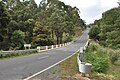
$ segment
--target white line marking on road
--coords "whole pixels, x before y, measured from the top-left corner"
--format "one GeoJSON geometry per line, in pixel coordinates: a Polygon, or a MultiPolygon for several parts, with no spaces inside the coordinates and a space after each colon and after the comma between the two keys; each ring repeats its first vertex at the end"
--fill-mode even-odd
{"type": "Polygon", "coordinates": [[[28,80],[36,76],[49,69],[55,66],[69,58],[73,56],[76,52],[66,58],[54,64],[47,68],[43,69],[43,70],[36,73],[22,80],[28,80]]]}
{"type": "Polygon", "coordinates": [[[39,59],[39,60],[48,58],[50,56],[44,56],[42,57],[37,58],[39,59]]]}

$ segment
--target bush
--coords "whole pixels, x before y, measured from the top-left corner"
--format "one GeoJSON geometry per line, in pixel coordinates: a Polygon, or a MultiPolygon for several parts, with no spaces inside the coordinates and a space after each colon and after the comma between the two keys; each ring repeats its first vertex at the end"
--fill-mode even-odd
{"type": "Polygon", "coordinates": [[[66,36],[63,41],[64,43],[72,41],[73,37],[71,36],[66,36]]]}
{"type": "Polygon", "coordinates": [[[99,44],[95,43],[92,42],[88,47],[85,54],[85,60],[90,63],[92,64],[92,70],[93,72],[97,72],[101,73],[102,71],[102,73],[106,72],[109,67],[109,58],[107,54],[105,53],[107,53],[106,50],[103,49],[99,44]]]}
{"type": "Polygon", "coordinates": [[[119,57],[120,56],[116,53],[112,53],[114,54],[110,55],[110,59],[112,64],[114,64],[116,60],[117,61],[119,57]]]}
{"type": "Polygon", "coordinates": [[[113,55],[111,58],[111,61],[114,65],[114,62],[118,60],[118,56],[117,55],[113,55]]]}
{"type": "Polygon", "coordinates": [[[102,47],[97,43],[91,42],[91,43],[88,47],[87,49],[90,51],[96,51],[100,49],[102,47]]]}
{"type": "Polygon", "coordinates": [[[99,40],[99,38],[100,28],[96,25],[94,25],[90,30],[89,35],[90,39],[99,40]]]}
{"type": "Polygon", "coordinates": [[[16,49],[14,50],[19,49],[23,49],[24,46],[22,45],[24,45],[25,33],[20,30],[15,30],[12,35],[11,39],[12,43],[11,44],[12,48],[16,49]]]}
{"type": "Polygon", "coordinates": [[[106,72],[109,67],[108,59],[106,58],[98,58],[98,57],[93,60],[95,61],[92,61],[92,65],[93,65],[92,69],[93,71],[101,73],[102,71],[102,73],[106,72]]]}

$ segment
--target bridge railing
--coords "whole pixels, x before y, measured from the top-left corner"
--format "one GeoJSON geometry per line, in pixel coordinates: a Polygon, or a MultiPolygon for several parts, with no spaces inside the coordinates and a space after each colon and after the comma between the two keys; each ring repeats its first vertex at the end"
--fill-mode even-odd
{"type": "Polygon", "coordinates": [[[40,52],[53,49],[61,47],[66,46],[73,43],[73,41],[71,42],[69,42],[57,45],[43,46],[37,46],[37,48],[36,49],[32,49],[28,48],[29,49],[25,48],[25,50],[19,50],[5,51],[0,51],[1,56],[3,54],[10,54],[23,53],[30,53],[28,54],[35,52],[40,52]]]}
{"type": "Polygon", "coordinates": [[[84,53],[85,55],[84,50],[86,50],[87,47],[89,43],[89,40],[88,40],[85,45],[85,46],[80,48],[80,52],[77,57],[77,61],[79,68],[79,72],[83,75],[81,76],[85,76],[85,74],[91,74],[91,70],[92,64],[88,63],[87,64],[84,60],[84,53]]]}

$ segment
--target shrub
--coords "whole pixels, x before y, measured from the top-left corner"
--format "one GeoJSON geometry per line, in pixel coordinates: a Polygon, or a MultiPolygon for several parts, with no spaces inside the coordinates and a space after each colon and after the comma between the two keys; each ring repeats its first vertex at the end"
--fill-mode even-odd
{"type": "Polygon", "coordinates": [[[11,44],[12,48],[17,49],[21,49],[25,46],[22,45],[24,45],[25,33],[20,30],[15,30],[12,35],[11,39],[12,43],[11,44]]]}
{"type": "Polygon", "coordinates": [[[117,61],[119,57],[119,55],[118,54],[112,54],[110,57],[111,63],[114,64],[116,60],[117,61]]]}
{"type": "Polygon", "coordinates": [[[66,42],[68,42],[72,41],[73,37],[71,36],[65,36],[67,37],[63,40],[64,44],[66,42]]]}
{"type": "Polygon", "coordinates": [[[102,47],[97,43],[91,42],[89,46],[88,47],[88,51],[96,51],[102,47]]]}
{"type": "Polygon", "coordinates": [[[105,49],[102,48],[99,44],[92,42],[88,47],[85,54],[85,60],[90,63],[92,64],[92,70],[93,72],[97,72],[101,73],[102,71],[102,73],[106,72],[109,67],[109,58],[107,54],[105,53],[107,53],[105,49]]]}
{"type": "Polygon", "coordinates": [[[89,35],[90,39],[99,40],[99,38],[100,28],[96,25],[94,25],[91,29],[89,33],[89,35]]]}
{"type": "Polygon", "coordinates": [[[118,60],[118,56],[117,55],[113,55],[111,58],[111,62],[113,63],[118,60]]]}
{"type": "Polygon", "coordinates": [[[101,73],[102,71],[102,73],[106,72],[109,67],[108,59],[106,58],[100,58],[98,57],[93,60],[95,61],[92,61],[92,65],[93,65],[92,69],[93,71],[101,73]]]}

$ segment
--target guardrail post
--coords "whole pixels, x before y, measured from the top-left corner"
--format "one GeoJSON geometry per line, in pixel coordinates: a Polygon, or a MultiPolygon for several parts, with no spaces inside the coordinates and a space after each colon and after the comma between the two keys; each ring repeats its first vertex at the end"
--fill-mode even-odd
{"type": "Polygon", "coordinates": [[[66,46],[66,43],[64,43],[64,46],[66,46]]]}
{"type": "Polygon", "coordinates": [[[67,42],[66,41],[65,46],[67,46],[67,42]]]}
{"type": "Polygon", "coordinates": [[[46,46],[46,50],[48,50],[48,46],[46,46]]]}
{"type": "Polygon", "coordinates": [[[65,46],[67,46],[67,43],[65,43],[65,46]]]}
{"type": "Polygon", "coordinates": [[[85,74],[89,74],[90,75],[91,74],[91,70],[92,64],[83,62],[84,60],[84,54],[83,47],[81,47],[80,50],[80,54],[78,54],[77,59],[78,64],[79,68],[79,72],[81,72],[82,76],[85,76],[85,74]]]}
{"type": "Polygon", "coordinates": [[[31,44],[24,44],[25,50],[27,49],[27,46],[29,50],[31,46],[31,44]]]}
{"type": "Polygon", "coordinates": [[[61,43],[60,46],[61,48],[61,43]]]}
{"type": "Polygon", "coordinates": [[[37,47],[37,52],[40,52],[40,46],[37,47]]]}
{"type": "Polygon", "coordinates": [[[56,45],[56,48],[58,48],[58,45],[56,45]]]}
{"type": "Polygon", "coordinates": [[[54,45],[52,45],[51,48],[52,50],[54,47],[54,45]]]}
{"type": "Polygon", "coordinates": [[[71,44],[71,42],[68,43],[71,44]]]}
{"type": "Polygon", "coordinates": [[[80,50],[79,58],[81,61],[82,63],[84,60],[84,56],[83,47],[81,47],[80,50]]]}
{"type": "Polygon", "coordinates": [[[61,45],[64,46],[64,43],[61,45]]]}

